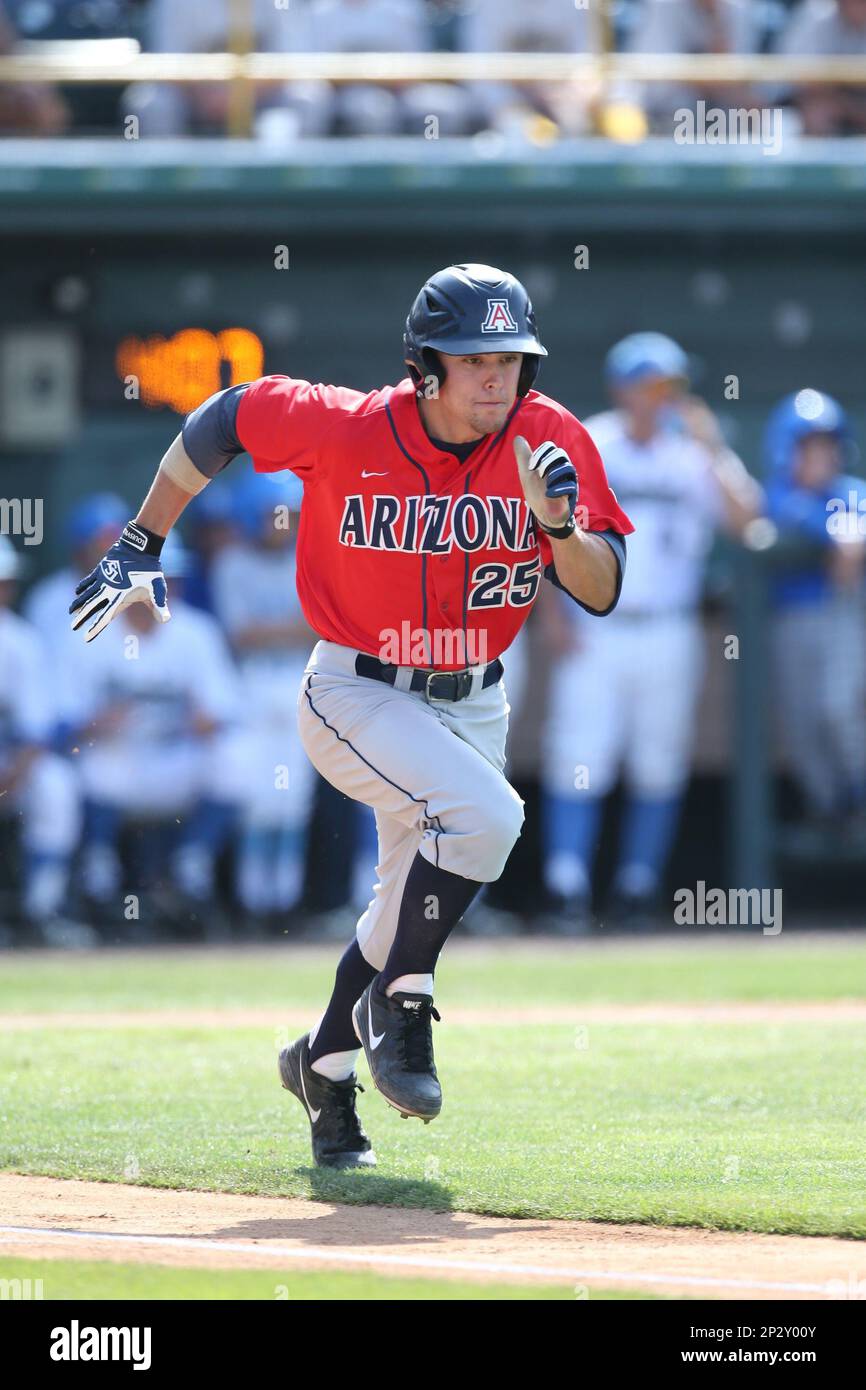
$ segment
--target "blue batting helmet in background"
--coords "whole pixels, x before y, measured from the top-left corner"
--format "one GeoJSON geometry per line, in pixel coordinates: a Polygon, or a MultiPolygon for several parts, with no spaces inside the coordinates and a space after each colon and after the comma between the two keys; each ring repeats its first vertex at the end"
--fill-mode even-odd
{"type": "Polygon", "coordinates": [[[231,523],[234,519],[233,490],[231,485],[219,479],[211,483],[194,497],[185,514],[185,520],[195,527],[231,523]]]}
{"type": "Polygon", "coordinates": [[[119,535],[130,515],[130,507],[120,496],[106,491],[87,495],[74,505],[66,519],[65,536],[67,545],[74,550],[88,542],[102,531],[116,530],[119,535]]]}
{"type": "Polygon", "coordinates": [[[278,474],[257,474],[251,471],[238,480],[232,492],[234,515],[247,534],[253,538],[260,536],[265,519],[273,519],[277,507],[283,505],[293,512],[300,512],[303,495],[303,485],[300,479],[286,469],[278,474]]]}
{"type": "Polygon", "coordinates": [[[434,274],[416,296],[407,318],[404,336],[404,354],[412,380],[419,391],[427,377],[434,376],[441,387],[445,379],[445,370],[437,355],[437,350],[454,355],[512,351],[524,353],[516,394],[523,397],[531,388],[546,350],[541,343],[531,302],[524,286],[511,274],[487,265],[471,263],[451,266],[434,274]]]}
{"type": "Polygon", "coordinates": [[[769,469],[774,472],[787,469],[797,445],[806,438],[820,434],[833,436],[852,453],[854,448],[853,434],[849,418],[840,403],[829,395],[811,388],[805,388],[786,397],[775,407],[768,420],[764,440],[766,460],[769,469]]]}
{"type": "Polygon", "coordinates": [[[688,355],[674,340],[663,334],[655,332],[640,332],[628,336],[614,345],[606,356],[604,370],[608,385],[615,387],[627,386],[651,378],[676,379],[688,380],[690,373],[688,355]]]}

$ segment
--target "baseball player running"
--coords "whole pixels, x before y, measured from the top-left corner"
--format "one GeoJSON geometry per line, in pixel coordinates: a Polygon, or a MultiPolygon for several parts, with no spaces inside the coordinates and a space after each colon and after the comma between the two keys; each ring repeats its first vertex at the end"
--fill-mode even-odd
{"type": "Polygon", "coordinates": [[[162,623],[169,617],[160,553],[166,535],[189,501],[234,457],[247,450],[260,473],[291,469],[305,483],[297,547],[297,584],[304,614],[320,639],[311,654],[297,700],[300,735],[312,764],[342,792],[374,808],[379,836],[378,882],[337,969],[331,1000],[315,1027],[279,1055],[280,1080],[303,1103],[311,1124],[314,1161],[325,1167],[372,1165],[376,1159],[356,1112],[356,1060],[362,1044],[375,1086],[401,1114],[432,1121],[443,1104],[432,1045],[434,971],[445,941],[484,883],[498,879],[523,825],[523,804],[503,774],[508,707],[500,658],[526,619],[544,576],[592,613],[606,615],[617,603],[625,565],[625,535],[633,529],[608,486],[600,456],[581,424],[560,404],[532,389],[544,350],[526,290],[512,274],[473,263],[440,270],[421,288],[405,322],[404,351],[409,380],[369,392],[273,375],[217,393],[192,412],[163,459],[140,513],[75,593],[73,626],[92,641],[127,604],[144,600],[162,623]]]}

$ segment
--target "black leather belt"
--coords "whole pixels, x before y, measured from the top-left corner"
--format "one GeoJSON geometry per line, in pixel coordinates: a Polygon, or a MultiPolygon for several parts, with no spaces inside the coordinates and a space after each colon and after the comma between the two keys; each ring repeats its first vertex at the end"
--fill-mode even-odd
{"type": "MultiPolygon", "coordinates": [[[[449,672],[418,668],[413,671],[409,689],[414,692],[423,692],[428,700],[454,702],[466,698],[471,692],[473,685],[473,673],[468,670],[449,672]]],[[[371,655],[360,653],[356,656],[355,670],[357,675],[377,680],[393,686],[399,666],[381,662],[371,655]]],[[[482,690],[501,680],[503,672],[502,662],[497,658],[485,667],[481,685],[482,690]]]]}

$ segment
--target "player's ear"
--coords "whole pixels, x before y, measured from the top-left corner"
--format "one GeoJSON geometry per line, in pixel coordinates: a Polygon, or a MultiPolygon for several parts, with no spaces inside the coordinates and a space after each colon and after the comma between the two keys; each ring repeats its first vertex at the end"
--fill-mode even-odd
{"type": "Polygon", "coordinates": [[[404,359],[409,375],[416,389],[420,389],[424,385],[424,380],[423,376],[416,365],[407,359],[404,359]]]}

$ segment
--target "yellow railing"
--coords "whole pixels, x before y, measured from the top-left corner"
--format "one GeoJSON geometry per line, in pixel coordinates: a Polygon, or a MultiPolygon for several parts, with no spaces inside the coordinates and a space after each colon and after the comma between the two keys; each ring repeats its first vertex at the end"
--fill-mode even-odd
{"type": "Polygon", "coordinates": [[[135,82],[200,83],[226,82],[232,85],[228,129],[236,137],[250,134],[256,83],[321,80],[333,83],[380,82],[572,82],[588,84],[597,98],[620,84],[653,82],[767,87],[812,84],[866,85],[866,56],[806,56],[707,54],[694,55],[618,53],[609,49],[610,33],[602,20],[593,29],[594,52],[576,54],[544,53],[255,53],[247,51],[252,32],[243,17],[244,4],[233,0],[234,22],[230,34],[231,52],[180,54],[137,52],[134,45],[85,43],[80,53],[70,44],[27,45],[26,51],[0,57],[0,83],[123,84],[135,82]]]}
{"type": "Polygon", "coordinates": [[[323,80],[339,83],[366,81],[384,82],[407,81],[565,81],[603,76],[609,81],[763,84],[802,83],[866,85],[866,56],[693,55],[600,53],[573,54],[465,53],[209,53],[177,54],[141,52],[118,56],[116,50],[101,60],[94,57],[92,45],[86,66],[70,51],[39,56],[33,53],[0,56],[0,82],[119,83],[134,81],[202,82],[241,80],[245,82],[323,80]]]}

